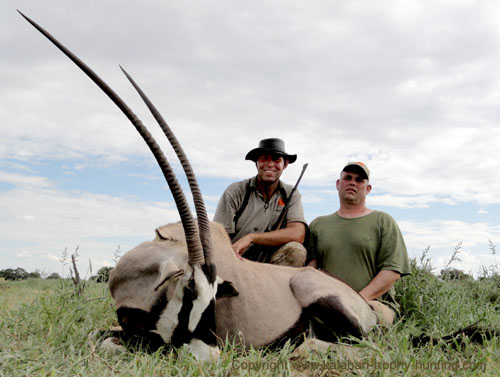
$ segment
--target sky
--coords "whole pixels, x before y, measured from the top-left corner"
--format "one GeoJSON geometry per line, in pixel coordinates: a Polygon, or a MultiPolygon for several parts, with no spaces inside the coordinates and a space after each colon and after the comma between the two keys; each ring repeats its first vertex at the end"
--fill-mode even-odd
{"type": "Polygon", "coordinates": [[[347,161],[364,161],[371,170],[372,190],[367,199],[367,207],[391,213],[400,226],[411,258],[429,257],[438,274],[457,249],[459,260],[448,265],[476,275],[500,262],[495,249],[500,242],[500,177],[497,158],[500,144],[500,2],[493,1],[319,1],[215,1],[189,0],[106,1],[0,0],[0,269],[21,267],[30,271],[70,273],[62,257],[78,250],[80,275],[89,276],[141,242],[153,239],[155,227],[180,219],[167,186],[148,148],[122,113],[79,69],[16,12],[16,8],[39,23],[88,64],[125,100],[157,138],[185,188],[185,180],[175,157],[144,104],[118,68],[121,64],[142,87],[173,129],[191,160],[212,219],[220,195],[229,184],[255,175],[255,166],[243,157],[264,138],[279,137],[285,140],[287,152],[298,155],[297,162],[285,169],[282,180],[293,185],[304,163],[310,164],[300,186],[307,221],[338,210],[335,182],[347,161]]]}

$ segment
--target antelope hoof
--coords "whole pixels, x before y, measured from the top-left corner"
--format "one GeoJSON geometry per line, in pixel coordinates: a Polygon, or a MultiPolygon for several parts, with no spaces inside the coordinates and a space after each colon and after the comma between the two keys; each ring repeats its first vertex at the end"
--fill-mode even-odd
{"type": "Polygon", "coordinates": [[[115,337],[111,337],[106,339],[102,342],[100,346],[101,350],[105,353],[109,355],[118,354],[127,352],[126,348],[123,346],[119,338],[115,337]]]}

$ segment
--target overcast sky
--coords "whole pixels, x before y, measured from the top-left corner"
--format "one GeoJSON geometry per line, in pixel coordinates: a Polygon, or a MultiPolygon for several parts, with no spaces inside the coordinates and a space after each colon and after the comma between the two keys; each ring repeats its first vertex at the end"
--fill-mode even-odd
{"type": "MultiPolygon", "coordinates": [[[[112,265],[116,248],[122,253],[142,241],[153,239],[155,227],[179,219],[161,172],[143,141],[121,112],[83,73],[17,13],[16,8],[38,22],[102,76],[136,112],[159,140],[163,139],[149,113],[117,66],[121,64],[139,83],[173,128],[192,162],[212,217],[219,197],[229,183],[255,175],[255,166],[243,158],[262,138],[283,137],[288,152],[298,154],[297,162],[284,171],[283,180],[293,185],[304,162],[310,165],[300,186],[307,220],[336,211],[338,204],[335,182],[346,161],[363,160],[372,172],[372,191],[367,200],[369,207],[389,212],[400,225],[411,257],[420,257],[426,246],[438,273],[458,247],[461,260],[451,265],[477,275],[481,268],[497,263],[492,245],[500,244],[500,179],[498,157],[500,138],[500,3],[495,1],[198,1],[76,1],[0,0],[0,269],[20,267],[33,271],[69,273],[59,260],[66,248],[70,254],[79,246],[80,274],[86,274],[90,258],[94,274],[102,265],[112,265]]],[[[160,142],[178,172],[178,164],[170,148],[160,142]]]]}

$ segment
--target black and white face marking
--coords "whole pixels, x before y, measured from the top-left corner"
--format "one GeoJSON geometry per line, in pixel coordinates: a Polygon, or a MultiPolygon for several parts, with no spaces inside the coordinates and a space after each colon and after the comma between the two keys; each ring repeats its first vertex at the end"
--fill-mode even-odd
{"type": "Polygon", "coordinates": [[[184,345],[199,359],[210,359],[219,357],[219,351],[216,344],[215,327],[215,297],[217,290],[214,266],[205,266],[194,265],[192,269],[192,274],[185,274],[181,276],[174,282],[173,293],[169,299],[156,324],[156,331],[166,343],[170,343],[176,347],[184,345]]]}
{"type": "Polygon", "coordinates": [[[155,282],[152,291],[156,297],[155,301],[150,308],[146,310],[132,307],[119,307],[117,313],[120,324],[127,334],[142,336],[148,338],[152,333],[160,336],[163,341],[176,347],[185,345],[194,356],[202,360],[218,358],[219,354],[215,332],[215,298],[217,291],[216,271],[214,265],[210,266],[205,265],[192,267],[187,264],[183,270],[173,264],[167,265],[175,268],[168,268],[167,275],[173,276],[164,280],[159,286],[155,282]]]}

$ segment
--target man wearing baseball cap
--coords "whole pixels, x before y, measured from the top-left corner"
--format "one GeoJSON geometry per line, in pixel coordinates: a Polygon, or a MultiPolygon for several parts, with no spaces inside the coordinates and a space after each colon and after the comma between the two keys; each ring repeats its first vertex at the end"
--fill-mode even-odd
{"type": "Polygon", "coordinates": [[[305,245],[308,252],[309,266],[324,269],[343,280],[367,300],[377,314],[380,324],[387,326],[393,323],[398,306],[394,298],[394,283],[401,277],[411,273],[405,244],[399,228],[394,219],[386,213],[367,208],[365,201],[372,188],[370,181],[370,171],[363,162],[349,162],[342,170],[336,185],[339,197],[340,207],[335,213],[319,217],[312,221],[307,231],[305,245]]]}
{"type": "Polygon", "coordinates": [[[305,237],[306,223],[300,193],[296,189],[291,196],[293,186],[283,183],[280,179],[281,175],[288,165],[296,161],[298,155],[286,153],[284,141],[278,138],[269,138],[260,141],[258,147],[249,151],[244,159],[255,162],[257,170],[257,175],[249,179],[231,184],[225,191],[219,201],[213,221],[223,224],[233,243],[233,249],[239,255],[255,261],[294,266],[303,266],[306,258],[306,251],[302,243],[305,237]],[[280,214],[288,201],[288,211],[281,229],[275,229],[280,214]]]}

